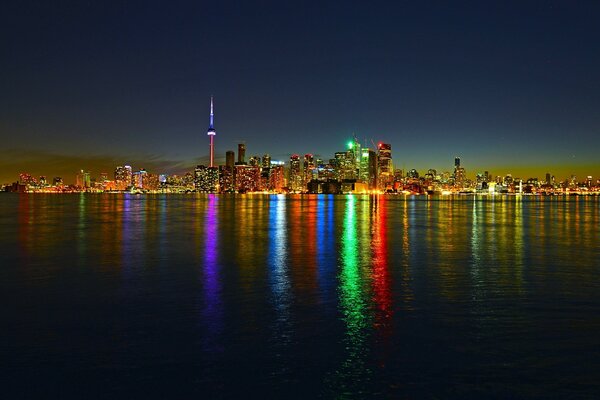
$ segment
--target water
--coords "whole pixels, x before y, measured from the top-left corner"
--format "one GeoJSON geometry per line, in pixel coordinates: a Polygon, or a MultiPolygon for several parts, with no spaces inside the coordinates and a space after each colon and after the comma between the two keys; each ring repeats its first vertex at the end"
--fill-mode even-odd
{"type": "Polygon", "coordinates": [[[3,298],[1,339],[3,388],[10,398],[179,397],[221,398],[255,397],[294,398],[591,398],[600,395],[600,201],[597,197],[547,198],[534,197],[442,198],[388,196],[148,195],[26,195],[0,195],[0,292],[3,298]]]}

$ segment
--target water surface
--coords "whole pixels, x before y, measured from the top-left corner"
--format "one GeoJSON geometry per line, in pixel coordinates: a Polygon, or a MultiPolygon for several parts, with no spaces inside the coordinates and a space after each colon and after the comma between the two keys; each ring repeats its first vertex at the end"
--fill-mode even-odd
{"type": "Polygon", "coordinates": [[[146,196],[77,194],[70,195],[4,194],[0,196],[0,285],[3,301],[2,356],[4,387],[15,397],[59,398],[72,397],[219,397],[358,398],[591,398],[600,393],[600,203],[597,197],[466,197],[446,198],[387,196],[150,195],[146,196]]]}

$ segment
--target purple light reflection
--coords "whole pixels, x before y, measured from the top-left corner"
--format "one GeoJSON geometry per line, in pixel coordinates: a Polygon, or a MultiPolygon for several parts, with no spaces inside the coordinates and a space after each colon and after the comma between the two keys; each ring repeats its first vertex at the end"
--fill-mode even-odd
{"type": "Polygon", "coordinates": [[[204,346],[206,351],[213,352],[220,352],[224,349],[218,342],[222,328],[222,305],[220,297],[221,289],[219,274],[218,257],[218,226],[217,209],[218,197],[213,194],[208,194],[207,205],[205,216],[205,231],[204,271],[204,295],[203,324],[206,328],[204,346]]]}

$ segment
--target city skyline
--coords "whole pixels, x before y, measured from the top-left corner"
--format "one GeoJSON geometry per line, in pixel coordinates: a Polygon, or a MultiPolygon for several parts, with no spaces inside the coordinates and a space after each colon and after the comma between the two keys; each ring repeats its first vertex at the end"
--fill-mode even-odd
{"type": "MultiPolygon", "coordinates": [[[[226,153],[234,150],[235,145],[223,152],[219,151],[219,144],[214,142],[216,134],[214,127],[213,97],[211,94],[210,101],[209,126],[207,135],[210,139],[208,154],[198,157],[195,162],[190,160],[165,160],[160,157],[154,156],[144,157],[138,160],[134,158],[128,160],[115,156],[99,156],[88,158],[45,154],[41,152],[34,158],[30,158],[21,163],[22,167],[16,174],[8,175],[8,162],[0,160],[1,171],[9,177],[0,183],[8,184],[15,181],[15,176],[25,172],[33,176],[62,177],[67,184],[72,179],[75,183],[77,171],[81,170],[90,171],[98,176],[103,173],[111,173],[116,165],[134,165],[141,169],[150,171],[157,174],[182,175],[193,170],[198,165],[211,166],[214,151],[214,166],[226,165],[226,153]],[[78,161],[81,167],[74,171],[68,168],[78,161]],[[49,173],[45,166],[51,166],[50,170],[59,171],[59,173],[49,173]],[[44,160],[40,162],[35,158],[44,160]]],[[[526,180],[530,178],[541,178],[547,174],[551,174],[559,181],[575,176],[581,179],[590,176],[598,178],[600,174],[590,171],[597,171],[600,166],[595,164],[574,166],[556,165],[539,165],[531,167],[521,164],[494,168],[483,165],[477,168],[473,165],[467,170],[466,177],[472,179],[478,174],[485,171],[497,176],[510,175],[526,180]]],[[[434,165],[420,167],[408,166],[400,159],[395,158],[393,166],[395,170],[401,170],[405,172],[414,169],[421,173],[431,169],[447,172],[452,170],[451,162],[457,157],[465,159],[459,153],[448,158],[448,164],[444,165],[440,162],[434,165]]],[[[269,155],[272,159],[285,163],[286,168],[290,168],[290,157],[295,154],[313,154],[317,158],[326,160],[336,152],[328,155],[313,151],[305,153],[293,152],[272,156],[268,151],[259,150],[248,152],[249,156],[256,156],[269,155]]],[[[365,137],[363,147],[372,147],[377,145],[373,137],[368,141],[365,137]]],[[[350,139],[360,142],[355,133],[351,135],[343,143],[350,139]]],[[[338,151],[344,148],[341,141],[338,151]]],[[[10,160],[10,151],[7,156],[10,160]]],[[[248,145],[243,140],[244,146],[248,145]]],[[[381,139],[376,142],[382,143],[381,139]]]]}
{"type": "MultiPolygon", "coordinates": [[[[61,177],[67,185],[75,183],[78,171],[82,170],[91,173],[94,178],[106,173],[112,175],[114,168],[119,165],[128,165],[157,174],[181,176],[193,171],[196,166],[201,165],[209,167],[210,163],[210,156],[200,157],[198,163],[194,163],[171,160],[163,160],[152,157],[142,160],[133,160],[133,162],[127,162],[117,157],[97,157],[92,160],[74,157],[68,157],[70,162],[61,165],[61,156],[41,155],[47,161],[40,164],[33,164],[29,159],[29,168],[22,168],[14,175],[10,175],[2,184],[10,184],[16,181],[20,173],[26,173],[36,178],[42,176],[50,180],[54,177],[61,177]],[[68,167],[75,160],[81,160],[80,164],[85,166],[77,170],[72,170],[68,167]],[[62,171],[63,173],[49,173],[44,165],[55,165],[53,171],[62,171]],[[89,165],[102,167],[90,168],[89,165]]],[[[575,168],[569,168],[563,175],[555,172],[565,168],[557,165],[552,168],[545,168],[541,166],[530,168],[520,165],[505,167],[499,171],[484,167],[475,169],[471,166],[467,171],[466,177],[473,180],[478,173],[488,172],[493,176],[501,176],[510,175],[525,180],[538,177],[541,181],[548,173],[556,178],[557,182],[576,177],[581,181],[590,176],[595,180],[600,178],[600,174],[589,173],[597,167],[580,166],[575,168]]],[[[448,158],[449,164],[444,167],[438,168],[432,166],[421,168],[408,168],[394,164],[394,169],[405,173],[413,169],[423,174],[432,169],[442,172],[451,172],[454,159],[460,155],[448,158]]],[[[278,159],[272,156],[267,152],[258,151],[250,154],[261,157],[266,154],[275,161],[284,163],[287,171],[290,167],[290,157],[301,153],[288,153],[287,159],[278,159]]],[[[215,156],[215,167],[226,165],[226,153],[235,152],[231,149],[226,151],[222,157],[215,156]]]]}
{"type": "MultiPolygon", "coordinates": [[[[145,171],[149,169],[156,174],[167,175],[184,175],[195,168],[190,165],[190,161],[168,161],[157,158],[149,157],[142,161],[137,162],[139,169],[145,171]]],[[[217,167],[223,165],[227,165],[227,153],[233,152],[232,148],[225,152],[223,157],[215,156],[215,143],[216,131],[214,127],[214,96],[210,95],[209,126],[207,132],[209,140],[209,151],[207,156],[202,156],[197,159],[195,166],[217,167]]],[[[550,174],[554,177],[555,173],[550,173],[548,167],[544,173],[539,172],[536,174],[532,172],[532,168],[526,169],[526,167],[513,165],[512,167],[505,167],[506,171],[504,175],[513,175],[513,170],[519,178],[525,180],[533,178],[537,179],[540,174],[546,175],[550,174]]],[[[438,168],[430,166],[426,168],[422,168],[406,167],[405,162],[401,165],[392,163],[392,169],[390,173],[394,176],[394,172],[399,170],[405,173],[410,170],[415,170],[419,172],[432,169],[446,172],[450,171],[446,167],[438,168]]],[[[569,168],[571,172],[564,176],[565,180],[579,175],[574,171],[580,171],[579,178],[594,176],[598,177],[598,175],[592,175],[588,172],[596,167],[579,166],[578,168],[569,168]]],[[[130,166],[128,165],[137,163],[125,162],[118,162],[116,157],[113,158],[113,167],[108,165],[108,161],[103,160],[101,156],[98,160],[104,164],[95,172],[97,176],[105,174],[114,167],[115,163],[130,166]]],[[[284,163],[289,171],[291,164],[291,159],[301,153],[286,153],[283,160],[274,159],[279,163],[284,163]]],[[[238,163],[245,159],[246,152],[246,142],[237,143],[238,149],[238,163]],[[239,147],[243,145],[243,150],[239,147]]],[[[466,178],[473,178],[484,171],[489,174],[489,168],[484,166],[475,170],[469,170],[466,174],[466,178]]],[[[64,176],[69,177],[73,175],[73,171],[64,170],[64,165],[58,169],[67,173],[59,174],[51,174],[51,176],[57,177],[64,181],[64,176]]],[[[372,147],[376,149],[378,146],[372,138],[369,140],[365,138],[362,147],[367,149],[372,147]]],[[[317,159],[327,160],[327,155],[322,155],[319,153],[310,152],[309,154],[317,159]]],[[[354,143],[361,148],[360,141],[354,132],[352,138],[348,143],[354,143]]],[[[254,158],[263,155],[267,155],[271,159],[270,153],[262,151],[252,153],[254,158]]],[[[45,178],[50,175],[46,173],[31,173],[32,177],[41,176],[45,178]]],[[[60,162],[60,156],[52,159],[50,163],[56,165],[60,162]]],[[[90,168],[84,167],[79,170],[90,175],[90,168]]],[[[18,174],[29,174],[29,170],[21,169],[18,174]]],[[[533,170],[542,171],[544,167],[538,166],[533,170]]],[[[454,160],[460,159],[461,155],[454,155],[454,160]]],[[[561,170],[561,166],[555,166],[554,170],[561,170]]],[[[557,181],[561,181],[563,177],[559,176],[556,177],[557,181]]],[[[86,165],[89,163],[84,161],[81,163],[86,165]]],[[[37,166],[33,171],[39,171],[37,166]]],[[[77,179],[77,173],[75,173],[75,182],[77,179]]],[[[68,178],[65,184],[69,184],[68,178]]],[[[384,143],[379,140],[379,144],[384,143]]],[[[504,174],[500,173],[499,176],[504,174]]]]}
{"type": "Polygon", "coordinates": [[[595,150],[600,144],[600,83],[596,77],[600,61],[599,4],[575,2],[473,4],[469,3],[385,4],[378,8],[351,1],[341,6],[330,3],[300,7],[289,4],[241,5],[181,3],[168,7],[152,0],[141,5],[10,3],[1,29],[4,36],[16,38],[1,47],[6,62],[2,81],[3,103],[0,109],[0,135],[5,149],[0,172],[0,182],[11,182],[19,172],[63,176],[83,168],[101,172],[124,162],[174,174],[208,162],[209,154],[206,144],[206,99],[213,93],[219,102],[219,137],[216,144],[216,163],[222,163],[225,152],[245,140],[250,154],[270,153],[274,159],[287,159],[291,153],[331,155],[351,136],[393,144],[397,166],[406,169],[448,168],[457,154],[469,161],[469,173],[486,169],[494,173],[539,176],[549,172],[563,179],[571,175],[600,175],[600,166],[595,150]]]}
{"type": "Polygon", "coordinates": [[[600,178],[589,175],[577,176],[573,174],[563,179],[547,171],[542,178],[530,174],[523,177],[509,173],[503,176],[482,170],[469,174],[460,156],[454,157],[453,170],[429,168],[426,172],[394,166],[392,144],[380,142],[362,145],[356,135],[346,143],[346,148],[333,154],[331,159],[310,152],[304,155],[292,154],[287,162],[273,159],[268,153],[246,156],[246,143],[238,143],[237,162],[234,150],[227,150],[225,164],[214,165],[214,99],[211,95],[208,133],[210,154],[208,164],[198,164],[192,171],[188,170],[176,175],[125,164],[115,166],[113,176],[105,171],[93,176],[87,168],[78,171],[74,185],[60,176],[48,177],[44,174],[38,178],[27,172],[19,173],[19,180],[3,187],[4,191],[21,192],[57,192],[70,193],[74,191],[152,193],[179,193],[193,191],[207,193],[250,193],[255,192],[324,194],[363,193],[445,194],[598,194],[600,190],[600,178]]]}

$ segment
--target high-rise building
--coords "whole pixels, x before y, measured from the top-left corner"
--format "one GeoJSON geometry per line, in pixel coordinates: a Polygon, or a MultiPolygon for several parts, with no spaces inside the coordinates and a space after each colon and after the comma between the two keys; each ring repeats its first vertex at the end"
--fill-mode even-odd
{"type": "Polygon", "coordinates": [[[269,154],[264,154],[262,158],[262,167],[265,168],[270,168],[271,166],[271,158],[269,154]]]}
{"type": "Polygon", "coordinates": [[[233,166],[226,165],[219,167],[219,192],[230,192],[234,190],[233,166]]]}
{"type": "Polygon", "coordinates": [[[381,189],[385,190],[389,186],[393,185],[394,176],[394,172],[392,162],[391,148],[391,144],[383,143],[380,142],[378,145],[378,185],[381,189]]]}
{"type": "Polygon", "coordinates": [[[347,173],[347,179],[360,179],[360,165],[362,153],[361,150],[361,146],[355,135],[352,140],[348,142],[348,148],[346,157],[347,173]]]}
{"type": "Polygon", "coordinates": [[[284,172],[284,165],[273,165],[271,169],[269,177],[269,190],[279,192],[282,190],[285,185],[284,172]]]}
{"type": "Polygon", "coordinates": [[[461,162],[460,157],[455,157],[454,164],[454,185],[458,187],[462,187],[465,185],[466,181],[466,172],[464,167],[461,167],[461,162]]]}
{"type": "Polygon", "coordinates": [[[303,184],[303,179],[300,166],[300,155],[295,154],[290,157],[289,186],[292,191],[304,191],[303,184]]]}
{"type": "Polygon", "coordinates": [[[127,186],[129,186],[133,185],[133,170],[131,166],[129,165],[125,165],[124,168],[125,169],[128,183],[127,186]]]}
{"type": "Polygon", "coordinates": [[[304,155],[303,166],[303,186],[306,187],[306,185],[309,181],[313,179],[313,172],[316,167],[314,162],[314,158],[312,154],[306,154],[304,155]]]}
{"type": "Polygon", "coordinates": [[[194,186],[197,191],[209,193],[216,193],[219,181],[219,173],[218,168],[212,167],[207,167],[203,165],[198,165],[194,171],[194,186]]]}
{"type": "Polygon", "coordinates": [[[118,190],[125,190],[132,185],[132,179],[133,179],[131,166],[126,165],[124,166],[117,166],[114,172],[115,188],[118,190]]]}
{"type": "Polygon", "coordinates": [[[242,165],[235,165],[235,182],[236,190],[241,193],[258,191],[261,177],[260,176],[260,167],[256,166],[242,165]]]}
{"type": "Polygon", "coordinates": [[[133,173],[132,186],[137,188],[139,189],[143,189],[144,187],[144,181],[146,181],[145,175],[147,175],[147,171],[141,167],[139,171],[133,173]]]}
{"type": "Polygon", "coordinates": [[[235,161],[235,152],[230,150],[226,152],[226,166],[229,167],[233,170],[234,165],[235,161]]]}
{"type": "Polygon", "coordinates": [[[245,156],[246,146],[244,143],[240,143],[239,145],[238,143],[238,160],[237,165],[245,165],[245,156]]]}
{"type": "Polygon", "coordinates": [[[334,159],[331,159],[330,162],[335,172],[336,178],[342,180],[340,179],[344,179],[346,163],[346,152],[336,152],[334,155],[334,159]]]}
{"type": "Polygon", "coordinates": [[[76,186],[81,189],[86,189],[91,187],[91,181],[90,172],[88,171],[80,170],[76,177],[76,186]]]}
{"type": "Polygon", "coordinates": [[[372,190],[377,188],[377,165],[378,163],[377,156],[374,150],[367,148],[363,148],[361,152],[360,171],[360,179],[362,182],[367,184],[369,189],[372,190]]]}
{"type": "Polygon", "coordinates": [[[214,128],[214,123],[213,102],[213,98],[211,95],[210,110],[210,120],[209,127],[207,133],[210,139],[210,160],[209,167],[214,167],[214,138],[216,134],[216,132],[214,128]]]}
{"type": "Polygon", "coordinates": [[[142,175],[141,173],[142,184],[142,188],[145,190],[158,190],[158,189],[160,185],[159,180],[159,176],[156,174],[147,173],[143,173],[142,175]]]}

